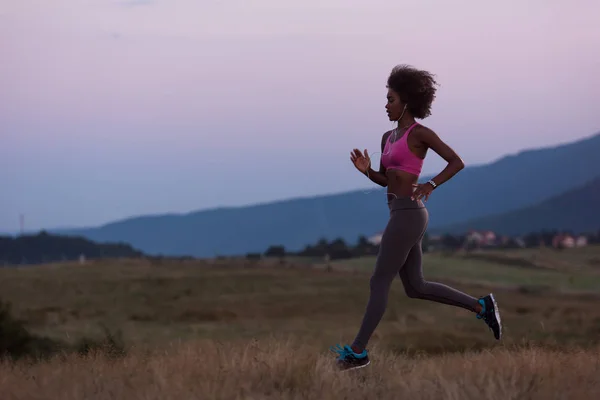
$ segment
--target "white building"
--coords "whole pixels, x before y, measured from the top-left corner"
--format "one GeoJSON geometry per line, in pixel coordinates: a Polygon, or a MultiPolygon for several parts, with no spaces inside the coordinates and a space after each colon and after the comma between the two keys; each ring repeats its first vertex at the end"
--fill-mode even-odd
{"type": "Polygon", "coordinates": [[[383,235],[383,231],[372,236],[367,239],[369,243],[374,244],[372,245],[378,246],[381,242],[382,237],[383,235]]]}

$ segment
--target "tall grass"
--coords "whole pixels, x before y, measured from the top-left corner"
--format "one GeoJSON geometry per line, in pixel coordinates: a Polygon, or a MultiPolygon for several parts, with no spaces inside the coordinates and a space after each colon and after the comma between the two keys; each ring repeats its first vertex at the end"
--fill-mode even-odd
{"type": "MultiPolygon", "coordinates": [[[[494,291],[504,320],[504,341],[497,342],[484,324],[465,310],[406,297],[398,280],[392,286],[387,310],[369,345],[373,364],[361,370],[340,373],[334,369],[334,355],[325,353],[328,346],[340,341],[350,341],[356,333],[368,298],[368,271],[359,272],[264,263],[223,265],[206,262],[177,262],[149,263],[125,260],[109,264],[96,262],[86,266],[60,265],[0,270],[0,293],[13,307],[0,302],[0,352],[7,356],[0,363],[0,399],[382,399],[600,399],[600,296],[593,293],[560,291],[560,285],[548,285],[540,289],[544,271],[528,268],[526,281],[517,266],[504,266],[511,279],[489,285],[460,280],[463,274],[452,274],[453,266],[445,273],[425,277],[447,283],[475,296],[494,291]]],[[[471,274],[485,274],[503,267],[472,262],[459,268],[472,268],[471,274]]],[[[593,281],[593,270],[581,277],[593,281]]]]}
{"type": "Polygon", "coordinates": [[[559,399],[600,399],[600,349],[582,350],[553,350],[531,347],[423,357],[414,358],[385,351],[376,351],[371,365],[361,370],[340,372],[333,368],[332,357],[307,344],[284,341],[237,342],[224,344],[206,340],[177,345],[153,354],[133,353],[123,358],[108,358],[100,353],[70,356],[32,365],[0,364],[0,389],[4,400],[63,399],[67,400],[96,399],[279,399],[460,399],[495,400],[518,399],[546,400],[559,399]]]}

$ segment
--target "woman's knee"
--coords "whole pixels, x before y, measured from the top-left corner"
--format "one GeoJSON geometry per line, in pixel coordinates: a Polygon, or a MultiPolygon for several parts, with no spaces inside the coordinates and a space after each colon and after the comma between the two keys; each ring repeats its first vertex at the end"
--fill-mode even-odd
{"type": "Polygon", "coordinates": [[[426,297],[426,282],[422,281],[423,282],[405,282],[404,285],[405,292],[408,297],[418,299],[426,297]]]}
{"type": "Polygon", "coordinates": [[[417,299],[421,298],[423,295],[422,293],[418,291],[411,287],[405,287],[405,292],[407,296],[407,297],[417,299]]]}

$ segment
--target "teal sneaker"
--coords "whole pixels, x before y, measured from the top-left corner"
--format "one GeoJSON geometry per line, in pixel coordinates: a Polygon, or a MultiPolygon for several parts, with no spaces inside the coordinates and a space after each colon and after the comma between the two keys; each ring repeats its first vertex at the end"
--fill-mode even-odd
{"type": "Polygon", "coordinates": [[[342,370],[347,370],[361,368],[366,366],[370,364],[367,350],[365,350],[359,354],[355,353],[349,345],[342,347],[339,344],[334,347],[331,347],[330,350],[334,353],[338,355],[336,362],[337,367],[342,370]]]}
{"type": "Polygon", "coordinates": [[[493,333],[495,338],[500,341],[502,334],[502,330],[501,319],[498,307],[494,296],[490,293],[489,295],[482,297],[478,300],[482,307],[482,311],[476,315],[477,319],[482,319],[488,326],[493,333]]]}

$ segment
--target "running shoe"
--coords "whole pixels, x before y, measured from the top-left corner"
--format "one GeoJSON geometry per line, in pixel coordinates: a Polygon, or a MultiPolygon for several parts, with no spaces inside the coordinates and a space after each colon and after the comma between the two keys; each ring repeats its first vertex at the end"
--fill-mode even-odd
{"type": "Polygon", "coordinates": [[[482,297],[478,300],[482,306],[482,310],[476,317],[483,320],[493,332],[494,336],[497,340],[501,340],[502,332],[501,319],[497,304],[493,294],[490,293],[489,295],[482,297]]]}
{"type": "Polygon", "coordinates": [[[367,350],[365,350],[359,354],[355,353],[349,345],[346,345],[343,347],[338,344],[334,347],[329,348],[331,351],[339,356],[336,360],[336,364],[339,369],[343,370],[347,370],[361,368],[366,366],[370,364],[367,350]]]}

